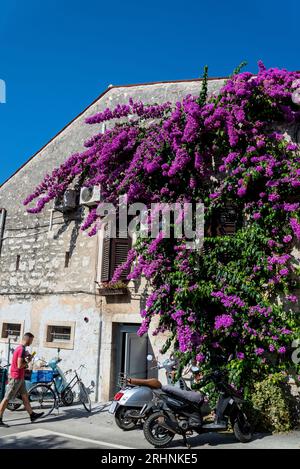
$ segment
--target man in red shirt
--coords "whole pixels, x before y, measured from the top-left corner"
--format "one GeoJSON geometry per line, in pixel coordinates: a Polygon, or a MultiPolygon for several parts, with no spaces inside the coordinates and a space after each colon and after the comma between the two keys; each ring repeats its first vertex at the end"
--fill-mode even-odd
{"type": "Polygon", "coordinates": [[[23,335],[22,343],[14,350],[10,371],[10,379],[6,389],[5,396],[0,405],[0,427],[7,426],[2,420],[3,414],[10,400],[14,399],[19,394],[21,395],[25,408],[30,416],[31,422],[33,422],[44,414],[44,412],[39,413],[33,412],[29,401],[24,379],[25,373],[25,369],[32,358],[30,354],[26,351],[26,347],[32,344],[34,336],[29,332],[23,335]]]}

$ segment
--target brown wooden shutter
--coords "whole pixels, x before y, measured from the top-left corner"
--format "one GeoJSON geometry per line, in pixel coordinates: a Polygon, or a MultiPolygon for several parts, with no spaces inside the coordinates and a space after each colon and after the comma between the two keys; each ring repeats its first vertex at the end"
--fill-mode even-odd
{"type": "MultiPolygon", "coordinates": [[[[112,239],[111,250],[111,277],[113,276],[115,269],[125,262],[126,262],[129,249],[131,245],[131,237],[125,238],[118,238],[112,239]]],[[[124,282],[128,274],[128,270],[122,272],[121,278],[124,282]]]]}
{"type": "Polygon", "coordinates": [[[220,235],[233,235],[236,231],[237,215],[236,211],[234,207],[229,206],[222,209],[220,210],[219,219],[219,230],[218,230],[220,235]]]}
{"type": "Polygon", "coordinates": [[[102,256],[101,281],[105,282],[110,280],[110,276],[111,246],[111,242],[112,240],[109,235],[110,233],[110,228],[108,224],[104,227],[103,245],[102,256]]]}

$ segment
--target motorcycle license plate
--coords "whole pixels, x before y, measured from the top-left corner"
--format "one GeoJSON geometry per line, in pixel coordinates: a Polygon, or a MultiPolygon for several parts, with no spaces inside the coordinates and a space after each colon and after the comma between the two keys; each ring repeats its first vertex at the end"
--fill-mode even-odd
{"type": "Polygon", "coordinates": [[[110,414],[114,414],[118,405],[118,402],[117,401],[113,401],[110,406],[110,407],[108,411],[110,414]]]}

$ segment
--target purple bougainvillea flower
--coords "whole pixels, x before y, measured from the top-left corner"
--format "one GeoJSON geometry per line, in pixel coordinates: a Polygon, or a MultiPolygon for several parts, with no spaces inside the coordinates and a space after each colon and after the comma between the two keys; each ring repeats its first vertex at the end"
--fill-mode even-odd
{"type": "Polygon", "coordinates": [[[293,303],[299,302],[298,301],[298,297],[295,295],[289,295],[285,298],[287,298],[287,300],[293,303]]]}
{"type": "Polygon", "coordinates": [[[218,316],[215,317],[215,321],[214,328],[217,330],[222,328],[226,329],[232,326],[234,322],[234,321],[231,315],[225,314],[218,316]]]}
{"type": "Polygon", "coordinates": [[[244,186],[242,186],[238,189],[237,194],[239,197],[243,197],[246,193],[247,192],[247,188],[244,186]]]}
{"type": "Polygon", "coordinates": [[[290,221],[290,226],[292,227],[294,234],[297,238],[299,241],[300,239],[300,224],[296,218],[291,218],[290,221]]]}
{"type": "Polygon", "coordinates": [[[198,363],[199,362],[201,363],[205,361],[205,355],[202,353],[200,353],[196,355],[196,359],[198,363]]]}
{"type": "Polygon", "coordinates": [[[283,207],[285,211],[290,212],[292,212],[298,210],[299,206],[299,203],[284,203],[283,207]]]}
{"type": "Polygon", "coordinates": [[[289,270],[287,268],[283,268],[285,269],[282,269],[279,271],[280,275],[285,276],[289,274],[289,270]]]}
{"type": "Polygon", "coordinates": [[[284,243],[288,243],[292,240],[292,236],[291,235],[287,235],[283,237],[283,241],[284,243]]]}
{"type": "Polygon", "coordinates": [[[292,334],[292,331],[286,328],[282,328],[281,331],[282,334],[286,334],[287,335],[292,334]]]}

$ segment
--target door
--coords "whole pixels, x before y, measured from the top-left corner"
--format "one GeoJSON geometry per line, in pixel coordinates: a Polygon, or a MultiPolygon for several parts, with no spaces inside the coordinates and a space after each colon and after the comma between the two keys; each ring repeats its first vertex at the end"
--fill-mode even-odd
{"type": "Polygon", "coordinates": [[[114,352],[112,356],[113,362],[113,377],[111,387],[112,395],[119,390],[118,384],[120,373],[124,374],[125,373],[130,376],[138,378],[147,378],[147,364],[148,342],[147,336],[140,337],[136,335],[140,325],[136,324],[120,324],[114,323],[113,331],[113,346],[112,348],[114,352]]]}
{"type": "Polygon", "coordinates": [[[125,343],[124,366],[124,371],[126,374],[135,378],[147,378],[147,359],[146,361],[147,353],[147,337],[141,337],[137,336],[136,332],[125,332],[125,343]]]}

